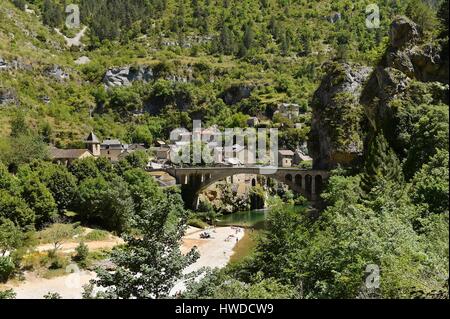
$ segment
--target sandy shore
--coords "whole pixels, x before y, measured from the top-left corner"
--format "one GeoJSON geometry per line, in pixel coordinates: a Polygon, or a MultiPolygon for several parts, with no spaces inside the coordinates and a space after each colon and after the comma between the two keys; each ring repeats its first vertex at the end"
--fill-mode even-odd
{"type": "MultiPolygon", "coordinates": [[[[188,252],[192,247],[196,246],[200,253],[200,258],[192,265],[185,270],[186,273],[197,270],[203,267],[220,268],[225,267],[233,253],[233,249],[236,244],[244,235],[243,229],[232,227],[220,227],[209,230],[212,238],[206,239],[201,239],[200,234],[203,230],[191,227],[189,227],[183,239],[181,250],[184,253],[188,252]]],[[[95,278],[95,272],[81,271],[64,276],[48,279],[38,277],[33,273],[25,273],[25,281],[19,282],[10,282],[5,285],[0,285],[1,290],[12,288],[16,293],[18,299],[40,299],[49,292],[57,292],[65,299],[80,299],[82,296],[82,286],[90,282],[90,280],[95,278]]],[[[184,289],[184,283],[181,282],[173,288],[173,293],[184,289]]],[[[97,242],[89,248],[106,248],[101,242],[97,242]]],[[[68,253],[75,248],[70,245],[66,245],[63,250],[68,253]]],[[[109,248],[113,246],[112,242],[108,241],[105,245],[109,248]]],[[[69,272],[74,269],[68,269],[69,272]]],[[[118,245],[119,242],[113,243],[118,245]]]]}

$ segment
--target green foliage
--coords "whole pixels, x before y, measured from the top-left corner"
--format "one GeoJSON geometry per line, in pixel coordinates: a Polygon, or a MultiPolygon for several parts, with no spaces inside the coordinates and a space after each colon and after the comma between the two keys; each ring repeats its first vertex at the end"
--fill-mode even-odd
{"type": "Polygon", "coordinates": [[[445,150],[437,150],[436,155],[432,157],[428,163],[423,165],[421,169],[417,172],[412,180],[412,198],[415,203],[419,205],[421,204],[425,205],[424,210],[430,213],[443,213],[449,210],[449,167],[448,163],[449,159],[449,153],[445,150]]]}
{"type": "Polygon", "coordinates": [[[0,220],[0,255],[5,257],[6,252],[12,253],[16,249],[22,246],[24,239],[24,235],[19,227],[16,226],[11,220],[2,218],[0,220]]]}
{"type": "Polygon", "coordinates": [[[111,230],[116,230],[120,232],[127,229],[133,209],[133,204],[130,192],[127,184],[120,176],[112,176],[110,182],[101,177],[93,178],[89,177],[82,181],[79,188],[75,205],[79,213],[79,216],[83,222],[97,223],[111,230]]]}
{"type": "Polygon", "coordinates": [[[97,270],[98,279],[94,283],[107,289],[101,296],[108,298],[166,298],[176,282],[183,277],[182,271],[199,257],[198,252],[194,249],[184,255],[180,251],[179,242],[184,233],[187,215],[179,194],[167,193],[163,199],[148,206],[137,212],[133,220],[133,225],[140,233],[139,237],[127,235],[124,236],[125,243],[124,247],[115,249],[111,254],[111,261],[118,267],[112,272],[101,269],[97,270]]]}
{"type": "Polygon", "coordinates": [[[448,105],[441,105],[425,107],[426,112],[417,122],[413,124],[413,128],[411,136],[411,145],[404,167],[405,175],[409,178],[413,176],[421,167],[424,164],[435,154],[437,149],[441,149],[448,150],[449,132],[449,112],[448,105]]]}
{"type": "Polygon", "coordinates": [[[187,286],[187,290],[182,295],[183,298],[190,299],[284,299],[295,298],[296,294],[295,290],[290,286],[281,284],[279,281],[271,278],[267,279],[259,278],[255,278],[255,281],[250,284],[237,280],[223,271],[217,269],[215,270],[208,270],[203,278],[198,282],[190,282],[187,286]]]}
{"type": "Polygon", "coordinates": [[[75,160],[69,168],[69,170],[79,181],[83,181],[84,179],[91,178],[95,178],[99,176],[100,176],[100,172],[96,164],[96,160],[93,158],[85,158],[87,159],[75,160]]]}
{"type": "Polygon", "coordinates": [[[437,27],[438,23],[435,12],[429,5],[429,4],[422,0],[409,0],[408,5],[405,12],[407,16],[411,18],[415,22],[416,22],[423,31],[435,31],[437,27]]]}
{"type": "Polygon", "coordinates": [[[45,299],[62,299],[61,295],[59,293],[53,292],[49,292],[42,297],[45,299]]]}
{"type": "Polygon", "coordinates": [[[25,11],[26,1],[24,0],[14,0],[12,1],[14,5],[18,8],[23,11],[25,11]]]}
{"type": "Polygon", "coordinates": [[[98,241],[105,240],[109,237],[109,233],[108,232],[103,230],[95,229],[90,232],[83,237],[85,241],[98,241]]]}
{"type": "Polygon", "coordinates": [[[16,297],[16,293],[12,290],[14,289],[7,289],[9,290],[4,290],[0,291],[0,299],[15,299],[16,297]]]}
{"type": "Polygon", "coordinates": [[[86,262],[89,254],[89,250],[87,245],[83,242],[79,242],[81,243],[76,247],[75,252],[76,250],[76,254],[73,258],[73,260],[77,262],[79,264],[84,267],[86,266],[86,262]]]}
{"type": "Polygon", "coordinates": [[[14,222],[14,224],[24,229],[34,228],[35,217],[35,213],[20,196],[13,195],[7,191],[0,189],[0,218],[8,219],[14,222]]]}
{"type": "Polygon", "coordinates": [[[0,283],[2,283],[6,282],[15,269],[15,266],[11,258],[9,257],[0,256],[0,283]]]}
{"type": "Polygon", "coordinates": [[[22,198],[26,201],[28,205],[33,211],[35,215],[35,223],[38,228],[42,227],[46,224],[54,220],[57,214],[57,206],[53,197],[50,191],[36,178],[33,178],[29,180],[23,181],[23,188],[21,194],[22,198]]]}
{"type": "Polygon", "coordinates": [[[392,181],[401,185],[403,181],[403,176],[399,160],[396,155],[390,147],[383,134],[379,132],[373,139],[369,146],[366,157],[365,162],[364,172],[362,176],[362,188],[367,194],[376,186],[381,184],[386,181],[392,181]]]}

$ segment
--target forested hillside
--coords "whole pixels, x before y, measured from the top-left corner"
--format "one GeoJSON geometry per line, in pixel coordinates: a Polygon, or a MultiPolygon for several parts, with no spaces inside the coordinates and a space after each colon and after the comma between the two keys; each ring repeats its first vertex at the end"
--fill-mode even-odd
{"type": "Polygon", "coordinates": [[[209,124],[222,123],[226,126],[243,126],[247,115],[260,115],[274,121],[274,125],[284,120],[271,117],[278,103],[287,102],[299,103],[305,112],[303,129],[292,129],[287,132],[285,138],[287,144],[294,140],[306,140],[310,110],[309,102],[323,74],[322,65],[327,61],[345,59],[374,65],[385,47],[390,22],[395,15],[407,12],[422,23],[427,34],[438,33],[437,20],[432,15],[432,10],[420,1],[385,1],[381,7],[381,24],[379,29],[366,29],[365,24],[365,8],[369,1],[320,1],[314,4],[304,1],[119,1],[80,1],[82,26],[77,30],[65,28],[65,14],[61,3],[53,0],[37,1],[13,1],[17,7],[8,1],[1,7],[0,56],[8,66],[0,72],[0,91],[2,131],[5,136],[8,132],[8,118],[19,104],[35,127],[49,122],[53,132],[52,139],[56,144],[67,145],[81,139],[84,133],[92,128],[102,136],[114,136],[130,142],[150,142],[155,135],[166,135],[174,127],[190,125],[192,118],[200,118],[209,124]],[[79,46],[67,47],[55,27],[71,39],[84,25],[89,27],[79,46]],[[79,65],[76,60],[86,55],[91,62],[79,65]],[[20,10],[26,2],[28,8],[26,12],[20,10]],[[132,116],[144,112],[143,116],[137,118],[132,116]],[[105,84],[113,88],[105,91],[105,84]],[[125,81],[135,85],[123,85],[125,81]]]}

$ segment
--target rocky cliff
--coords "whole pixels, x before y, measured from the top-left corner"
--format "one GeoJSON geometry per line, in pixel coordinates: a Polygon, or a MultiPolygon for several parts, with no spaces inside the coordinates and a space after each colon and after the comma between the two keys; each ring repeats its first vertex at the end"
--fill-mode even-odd
{"type": "Polygon", "coordinates": [[[312,101],[313,115],[308,147],[313,158],[315,168],[328,169],[335,167],[339,164],[348,165],[358,158],[364,151],[363,145],[368,132],[382,129],[391,146],[401,155],[405,153],[412,124],[401,124],[407,121],[405,114],[421,113],[419,109],[411,109],[418,105],[448,103],[448,76],[449,61],[444,49],[448,44],[448,40],[429,42],[425,41],[416,24],[405,17],[398,17],[391,23],[389,45],[380,61],[373,69],[355,64],[343,63],[332,63],[314,96],[312,101]]]}

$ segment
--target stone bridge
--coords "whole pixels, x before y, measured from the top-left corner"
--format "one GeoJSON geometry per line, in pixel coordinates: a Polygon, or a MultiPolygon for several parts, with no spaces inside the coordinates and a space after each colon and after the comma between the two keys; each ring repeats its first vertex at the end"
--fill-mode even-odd
{"type": "Polygon", "coordinates": [[[188,206],[196,208],[199,194],[209,186],[218,181],[223,180],[231,176],[240,174],[259,175],[272,178],[287,185],[290,189],[296,193],[301,194],[313,202],[317,201],[318,196],[322,190],[325,182],[329,176],[328,171],[322,170],[311,170],[296,168],[273,168],[250,166],[245,166],[241,167],[200,167],[178,168],[150,169],[147,171],[163,171],[174,177],[177,183],[181,185],[183,199],[188,206]]]}

